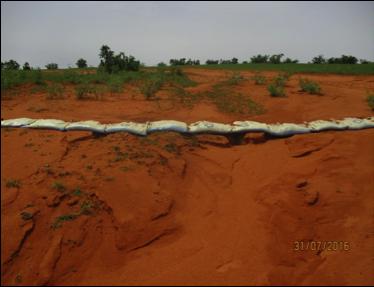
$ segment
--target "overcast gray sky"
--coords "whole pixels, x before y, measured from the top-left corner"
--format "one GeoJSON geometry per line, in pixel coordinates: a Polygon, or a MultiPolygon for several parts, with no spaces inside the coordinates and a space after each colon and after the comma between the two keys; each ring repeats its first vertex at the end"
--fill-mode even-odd
{"type": "Polygon", "coordinates": [[[99,62],[98,54],[100,46],[107,43],[115,52],[123,51],[134,56],[149,66],[162,61],[167,62],[171,58],[193,58],[202,60],[238,57],[240,61],[247,60],[253,55],[260,53],[265,54],[281,53],[304,62],[319,54],[329,57],[349,54],[374,61],[374,2],[265,2],[105,2],[13,2],[1,1],[1,61],[14,59],[23,64],[26,60],[33,66],[43,67],[50,62],[56,62],[62,67],[73,66],[78,58],[83,57],[92,65],[96,66],[99,62]]]}

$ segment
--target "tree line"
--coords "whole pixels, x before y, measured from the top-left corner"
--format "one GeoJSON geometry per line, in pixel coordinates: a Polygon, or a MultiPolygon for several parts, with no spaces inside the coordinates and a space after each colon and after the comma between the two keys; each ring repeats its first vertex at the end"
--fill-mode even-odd
{"type": "MultiPolygon", "coordinates": [[[[141,65],[139,61],[132,56],[126,56],[124,52],[121,52],[117,54],[107,45],[103,45],[100,49],[99,57],[100,59],[99,70],[109,73],[116,73],[120,71],[138,71],[141,65]]],[[[242,64],[246,64],[250,63],[257,64],[280,64],[299,63],[298,59],[292,59],[288,57],[284,59],[284,55],[282,52],[281,54],[265,55],[260,54],[252,56],[248,61],[243,61],[242,64]]],[[[312,58],[312,61],[307,63],[318,64],[368,64],[373,62],[363,59],[359,59],[351,55],[343,55],[340,57],[325,58],[322,54],[312,58]]],[[[195,65],[200,65],[200,60],[181,58],[179,59],[169,59],[169,66],[181,66],[186,65],[190,66],[195,65]]],[[[232,64],[240,64],[237,58],[234,57],[230,59],[221,59],[219,60],[209,59],[205,61],[205,65],[232,64]]],[[[1,62],[1,70],[21,70],[21,65],[14,60],[10,60],[5,62],[1,62]]],[[[79,68],[86,68],[88,67],[86,59],[81,58],[77,60],[76,65],[79,68]]],[[[44,66],[46,69],[51,70],[58,69],[58,63],[50,63],[44,66]]],[[[22,67],[23,70],[29,70],[33,69],[28,62],[25,62],[22,67]]],[[[157,65],[160,67],[167,66],[163,61],[157,65]]]]}

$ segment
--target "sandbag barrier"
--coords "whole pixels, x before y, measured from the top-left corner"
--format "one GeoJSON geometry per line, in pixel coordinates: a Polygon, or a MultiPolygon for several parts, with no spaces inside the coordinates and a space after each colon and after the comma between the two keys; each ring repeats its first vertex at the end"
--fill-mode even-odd
{"type": "Polygon", "coordinates": [[[271,137],[285,137],[300,134],[310,133],[333,130],[339,131],[344,130],[357,130],[361,129],[374,128],[374,117],[362,118],[347,117],[341,120],[320,120],[305,122],[301,124],[289,123],[279,123],[269,124],[253,121],[236,121],[231,124],[227,124],[204,121],[200,121],[189,124],[180,121],[170,120],[164,120],[148,122],[144,123],[128,122],[105,124],[95,121],[89,121],[67,122],[55,119],[38,119],[22,118],[3,120],[1,122],[1,128],[21,128],[42,129],[62,131],[90,131],[96,136],[100,136],[112,133],[121,132],[125,132],[140,136],[144,136],[156,132],[169,131],[192,135],[197,134],[208,134],[223,135],[227,137],[231,144],[240,144],[243,140],[246,133],[262,132],[271,137]]]}

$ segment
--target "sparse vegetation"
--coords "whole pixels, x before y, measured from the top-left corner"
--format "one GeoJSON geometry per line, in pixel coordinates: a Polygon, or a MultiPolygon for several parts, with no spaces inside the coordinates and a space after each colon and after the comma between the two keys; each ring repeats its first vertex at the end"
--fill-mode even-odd
{"type": "Polygon", "coordinates": [[[283,73],[279,73],[274,79],[274,81],[275,85],[284,87],[290,78],[292,74],[287,72],[283,73]]]}
{"type": "Polygon", "coordinates": [[[51,84],[47,86],[46,90],[47,92],[47,96],[46,98],[50,100],[61,99],[65,98],[64,97],[64,90],[65,90],[63,85],[56,83],[51,83],[51,84]]]}
{"type": "Polygon", "coordinates": [[[302,77],[299,81],[299,84],[301,91],[306,92],[310,94],[321,94],[321,89],[319,84],[318,83],[308,79],[302,79],[302,77]]]}
{"type": "Polygon", "coordinates": [[[32,219],[33,218],[33,214],[32,214],[28,212],[23,211],[23,213],[22,211],[20,215],[22,219],[22,220],[27,221],[32,219]]]}
{"type": "Polygon", "coordinates": [[[21,184],[22,183],[18,180],[14,179],[10,179],[6,181],[6,187],[9,188],[20,188],[21,184]]]}
{"type": "Polygon", "coordinates": [[[67,215],[62,215],[57,217],[54,221],[51,226],[52,229],[56,229],[61,227],[63,223],[63,222],[70,221],[71,221],[77,218],[78,217],[77,214],[65,214],[67,215]]]}
{"type": "Polygon", "coordinates": [[[52,184],[52,189],[54,189],[58,191],[59,192],[64,193],[66,190],[65,184],[64,186],[61,182],[57,182],[57,181],[52,184]]]}
{"type": "Polygon", "coordinates": [[[236,85],[240,83],[240,82],[244,80],[244,77],[238,72],[233,72],[231,76],[229,78],[226,83],[229,85],[236,85]]]}
{"type": "Polygon", "coordinates": [[[272,97],[284,97],[285,95],[284,86],[280,85],[278,85],[275,83],[270,83],[267,88],[269,92],[272,97]]]}
{"type": "Polygon", "coordinates": [[[74,196],[81,196],[83,194],[80,188],[78,187],[77,187],[73,189],[72,194],[74,196]]]}
{"type": "Polygon", "coordinates": [[[374,111],[374,92],[373,94],[372,92],[368,94],[367,98],[367,102],[370,108],[374,111]]]}
{"type": "Polygon", "coordinates": [[[266,84],[266,77],[262,75],[258,70],[251,78],[253,81],[254,79],[255,84],[258,85],[262,85],[266,84]]]}

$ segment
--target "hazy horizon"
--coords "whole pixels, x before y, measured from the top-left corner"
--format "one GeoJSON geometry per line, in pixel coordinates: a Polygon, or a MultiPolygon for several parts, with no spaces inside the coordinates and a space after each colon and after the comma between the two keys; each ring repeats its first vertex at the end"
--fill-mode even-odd
{"type": "Polygon", "coordinates": [[[74,66],[78,58],[85,58],[89,65],[95,66],[99,64],[99,49],[104,43],[117,53],[123,51],[127,55],[132,55],[147,65],[155,65],[160,62],[168,63],[170,58],[185,58],[198,59],[203,63],[208,59],[229,59],[236,57],[241,62],[257,54],[275,54],[284,53],[286,57],[297,59],[301,62],[308,62],[315,56],[322,54],[326,57],[338,57],[343,54],[352,55],[360,59],[374,60],[374,34],[370,27],[374,27],[374,2],[368,2],[249,2],[95,2],[12,2],[2,1],[1,6],[1,61],[14,59],[21,65],[28,61],[32,67],[43,67],[48,63],[55,62],[61,67],[74,66]]]}

